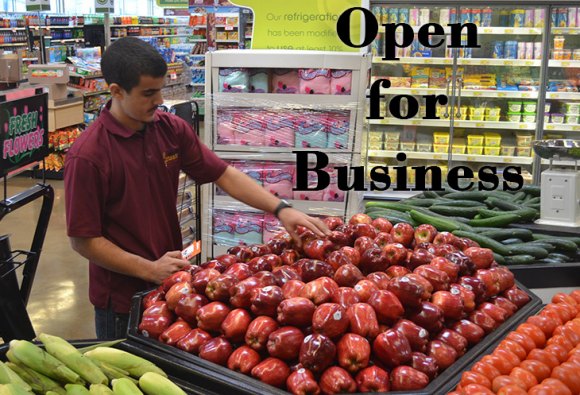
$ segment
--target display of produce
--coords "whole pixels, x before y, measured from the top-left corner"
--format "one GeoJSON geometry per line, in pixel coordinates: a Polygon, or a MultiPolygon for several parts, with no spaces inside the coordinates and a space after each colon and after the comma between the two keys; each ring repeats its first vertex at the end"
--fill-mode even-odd
{"type": "Polygon", "coordinates": [[[555,294],[551,302],[537,315],[530,317],[514,331],[498,344],[494,351],[474,364],[469,371],[463,372],[459,386],[449,395],[470,394],[576,394],[580,393],[580,291],[576,290],[569,295],[562,293],[555,294]]]}
{"type": "Polygon", "coordinates": [[[142,313],[138,329],[140,335],[166,344],[294,393],[320,390],[325,393],[351,392],[371,388],[377,391],[420,390],[530,301],[530,295],[514,286],[513,273],[496,263],[492,251],[468,239],[441,232],[427,224],[414,228],[408,224],[392,224],[386,219],[372,219],[366,214],[355,214],[346,225],[338,216],[323,219],[333,233],[327,238],[319,239],[309,230],[300,230],[301,247],[295,245],[287,233],[281,233],[265,244],[232,247],[228,253],[198,266],[192,266],[167,278],[159,288],[147,294],[135,314],[142,313]],[[425,250],[433,246],[434,254],[425,250]]]}
{"type": "Polygon", "coordinates": [[[23,340],[12,340],[5,354],[6,362],[0,361],[0,394],[12,395],[31,394],[73,394],[77,395],[90,394],[104,395],[109,394],[182,395],[186,394],[181,388],[169,379],[164,371],[148,360],[114,347],[117,342],[98,344],[79,350],[62,338],[46,334],[38,335],[39,345],[23,340]]]}

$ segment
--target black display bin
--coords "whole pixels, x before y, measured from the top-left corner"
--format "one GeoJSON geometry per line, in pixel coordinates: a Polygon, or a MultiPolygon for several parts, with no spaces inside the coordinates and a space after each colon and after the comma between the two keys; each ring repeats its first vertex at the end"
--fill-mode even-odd
{"type": "MultiPolygon", "coordinates": [[[[146,352],[137,352],[136,347],[127,341],[124,341],[113,346],[113,347],[142,357],[156,364],[160,368],[167,373],[169,378],[189,395],[217,395],[221,392],[214,392],[208,387],[200,384],[196,384],[191,380],[185,380],[173,374],[174,364],[169,361],[156,357],[152,358],[148,358],[146,352]]],[[[81,348],[95,345],[101,342],[95,340],[79,340],[70,342],[74,347],[81,348]]],[[[0,361],[6,361],[6,354],[9,348],[9,344],[2,344],[0,347],[0,361]]],[[[37,344],[42,347],[41,343],[37,344]]]]}
{"type": "MultiPolygon", "coordinates": [[[[172,366],[168,371],[185,380],[203,378],[202,385],[211,390],[217,389],[219,393],[231,395],[244,394],[260,395],[264,394],[287,395],[288,392],[263,383],[253,378],[208,361],[179,349],[139,334],[138,327],[141,320],[141,301],[148,292],[137,293],[133,298],[129,324],[128,341],[137,348],[133,351],[155,363],[163,360],[172,366]]],[[[410,395],[439,394],[446,393],[441,389],[463,372],[469,364],[478,359],[494,344],[508,332],[534,314],[541,307],[541,300],[524,286],[516,281],[517,286],[530,295],[530,301],[521,309],[493,332],[488,335],[435,379],[425,388],[419,391],[392,391],[388,394],[401,395],[410,395]]]]}

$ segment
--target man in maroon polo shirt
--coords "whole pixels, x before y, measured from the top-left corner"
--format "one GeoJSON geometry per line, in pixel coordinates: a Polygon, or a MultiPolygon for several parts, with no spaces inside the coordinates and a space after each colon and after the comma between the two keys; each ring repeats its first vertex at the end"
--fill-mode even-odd
{"type": "Polygon", "coordinates": [[[126,333],[131,296],[137,292],[147,289],[188,264],[181,256],[181,236],[175,205],[177,194],[179,171],[183,170],[199,184],[213,182],[233,197],[260,210],[276,214],[287,230],[296,238],[296,226],[303,225],[321,236],[330,232],[321,221],[290,207],[268,192],[243,173],[229,166],[201,143],[190,125],[173,115],[156,110],[163,102],[161,91],[165,83],[166,63],[154,48],[140,39],[128,37],[116,41],[103,55],[101,63],[102,73],[109,86],[112,98],[97,120],[80,136],[68,153],[65,166],[65,198],[67,218],[67,232],[74,250],[89,260],[89,298],[94,307],[97,337],[101,339],[123,337],[126,333]]]}

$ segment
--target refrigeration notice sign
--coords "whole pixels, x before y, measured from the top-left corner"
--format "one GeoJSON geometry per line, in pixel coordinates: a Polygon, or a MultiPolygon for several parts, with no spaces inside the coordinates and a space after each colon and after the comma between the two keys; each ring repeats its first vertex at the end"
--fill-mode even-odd
{"type": "Polygon", "coordinates": [[[50,0],[26,0],[26,11],[50,11],[51,9],[50,4],[50,0]]]}

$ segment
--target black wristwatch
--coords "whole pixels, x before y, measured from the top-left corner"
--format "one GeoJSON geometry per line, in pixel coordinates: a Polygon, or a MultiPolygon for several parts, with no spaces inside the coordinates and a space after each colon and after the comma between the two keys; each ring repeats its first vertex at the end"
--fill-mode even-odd
{"type": "Polygon", "coordinates": [[[276,208],[273,213],[276,218],[280,217],[279,216],[280,211],[286,208],[292,208],[293,206],[292,204],[285,200],[281,200],[277,207],[276,208]]]}

